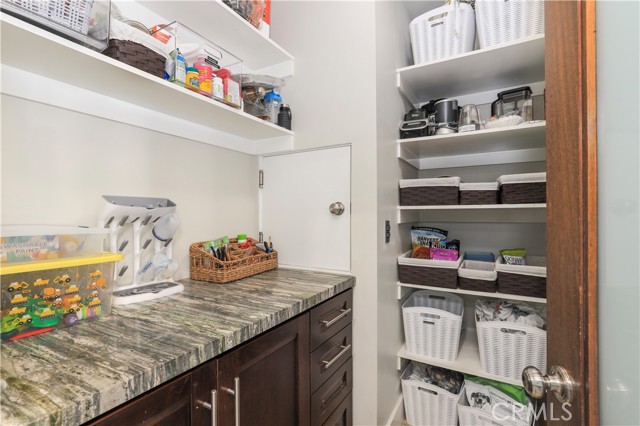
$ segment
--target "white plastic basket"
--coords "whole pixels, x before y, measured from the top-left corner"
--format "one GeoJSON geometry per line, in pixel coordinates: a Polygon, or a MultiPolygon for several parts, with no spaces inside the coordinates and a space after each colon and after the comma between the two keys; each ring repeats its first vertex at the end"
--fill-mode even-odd
{"type": "Polygon", "coordinates": [[[421,290],[412,293],[402,306],[404,329],[407,350],[414,354],[451,361],[457,359],[464,309],[463,299],[459,296],[447,293],[428,290],[421,290]]]}
{"type": "Polygon", "coordinates": [[[464,383],[459,394],[453,394],[437,386],[433,385],[417,380],[410,380],[409,377],[411,373],[411,362],[403,373],[401,379],[404,405],[407,422],[413,426],[456,426],[458,417],[457,405],[465,393],[464,383]]]}
{"type": "Polygon", "coordinates": [[[468,52],[473,50],[475,38],[475,20],[473,8],[468,3],[460,3],[454,0],[451,4],[436,8],[413,19],[410,24],[410,32],[414,63],[418,64],[435,60],[462,53],[468,52]]]}
{"type": "Polygon", "coordinates": [[[2,2],[12,4],[32,13],[49,19],[66,27],[86,35],[89,29],[89,22],[94,0],[2,0],[2,2]]]}
{"type": "Polygon", "coordinates": [[[503,413],[499,413],[497,409],[492,413],[481,409],[469,406],[465,393],[461,398],[458,407],[459,426],[527,426],[528,423],[512,416],[508,416],[503,413]]]}
{"type": "Polygon", "coordinates": [[[476,0],[475,4],[476,22],[479,44],[480,48],[486,48],[491,46],[544,32],[544,0],[476,0]]]}
{"type": "Polygon", "coordinates": [[[521,379],[523,369],[529,366],[537,367],[546,375],[547,341],[547,332],[536,327],[501,321],[476,321],[477,334],[480,356],[481,368],[488,373],[517,380],[521,379]]]}

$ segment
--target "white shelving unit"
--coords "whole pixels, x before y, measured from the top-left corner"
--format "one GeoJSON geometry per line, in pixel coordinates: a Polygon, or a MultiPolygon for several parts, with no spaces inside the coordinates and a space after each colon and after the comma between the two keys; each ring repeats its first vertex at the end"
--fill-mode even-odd
{"type": "Polygon", "coordinates": [[[399,224],[424,221],[447,222],[502,222],[525,223],[542,223],[546,221],[546,203],[534,203],[530,204],[503,204],[481,205],[448,205],[426,206],[398,206],[397,220],[399,224]]]}
{"type": "MultiPolygon", "coordinates": [[[[173,135],[254,155],[271,152],[287,151],[293,149],[293,132],[247,114],[240,110],[197,94],[179,86],[175,85],[3,13],[0,17],[2,39],[10,42],[3,43],[1,56],[3,83],[1,89],[2,93],[60,107],[173,135]]],[[[257,31],[253,36],[263,38],[257,31]]]]}
{"type": "Polygon", "coordinates": [[[466,329],[461,338],[458,356],[455,361],[447,361],[440,359],[422,356],[408,352],[404,344],[397,353],[398,361],[397,366],[398,370],[402,370],[403,364],[403,360],[411,360],[453,370],[463,373],[480,376],[502,382],[520,386],[523,385],[522,381],[500,376],[490,374],[482,370],[480,363],[480,357],[476,332],[475,329],[466,329]]]}
{"type": "Polygon", "coordinates": [[[517,295],[507,294],[496,292],[493,293],[477,291],[466,290],[458,288],[456,289],[447,289],[439,287],[416,285],[399,282],[397,283],[398,289],[398,300],[404,300],[406,295],[402,290],[405,289],[416,289],[427,290],[444,291],[455,294],[460,294],[477,296],[489,298],[516,300],[534,303],[539,303],[546,304],[546,298],[541,298],[517,295]]]}

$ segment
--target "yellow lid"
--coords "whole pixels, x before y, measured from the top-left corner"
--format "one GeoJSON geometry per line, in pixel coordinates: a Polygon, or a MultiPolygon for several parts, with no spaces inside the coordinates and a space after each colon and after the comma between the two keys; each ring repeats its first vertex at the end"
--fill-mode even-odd
{"type": "Polygon", "coordinates": [[[0,266],[0,275],[5,275],[21,273],[72,267],[110,262],[115,262],[123,259],[123,255],[120,253],[104,253],[98,256],[80,257],[75,257],[29,262],[24,262],[12,264],[8,264],[0,266]]]}

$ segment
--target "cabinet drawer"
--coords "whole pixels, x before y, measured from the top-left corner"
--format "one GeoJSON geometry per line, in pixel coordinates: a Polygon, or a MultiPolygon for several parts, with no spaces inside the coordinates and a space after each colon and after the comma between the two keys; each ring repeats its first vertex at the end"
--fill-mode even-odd
{"type": "Polygon", "coordinates": [[[327,420],[322,426],[352,426],[353,422],[352,417],[352,395],[350,392],[349,394],[327,420]]]}
{"type": "Polygon", "coordinates": [[[311,310],[310,319],[311,347],[311,351],[314,350],[344,327],[352,322],[353,294],[353,290],[349,289],[316,307],[311,310]]]}
{"type": "Polygon", "coordinates": [[[312,396],[311,401],[311,426],[319,426],[323,424],[338,406],[351,391],[353,381],[352,359],[349,359],[323,384],[319,388],[312,396]]]}
{"type": "Polygon", "coordinates": [[[352,329],[350,324],[313,351],[311,355],[311,391],[314,392],[346,362],[351,357],[352,351],[352,329]]]}

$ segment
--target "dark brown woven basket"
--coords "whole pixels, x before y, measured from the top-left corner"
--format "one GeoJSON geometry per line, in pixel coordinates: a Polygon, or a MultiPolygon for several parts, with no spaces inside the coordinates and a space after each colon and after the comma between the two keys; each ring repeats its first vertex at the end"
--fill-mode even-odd
{"type": "Polygon", "coordinates": [[[459,188],[456,186],[426,186],[422,187],[416,187],[400,188],[400,205],[407,206],[434,205],[457,205],[459,202],[459,188]]]}
{"type": "Polygon", "coordinates": [[[546,182],[533,182],[531,183],[510,183],[501,185],[500,197],[503,204],[515,204],[538,203],[546,203],[546,182]]]}
{"type": "Polygon", "coordinates": [[[483,292],[489,292],[493,293],[497,291],[497,286],[495,280],[491,281],[467,278],[463,277],[458,277],[458,284],[460,289],[483,292]]]}
{"type": "Polygon", "coordinates": [[[449,268],[424,267],[405,265],[398,265],[398,271],[399,281],[403,283],[454,289],[457,288],[457,269],[449,268]]]}
{"type": "MultiPolygon", "coordinates": [[[[230,239],[229,249],[231,254],[232,261],[221,261],[208,252],[203,249],[204,242],[200,242],[192,244],[189,250],[190,264],[190,276],[192,280],[205,281],[219,283],[225,283],[237,280],[261,273],[270,270],[276,269],[278,265],[278,257],[277,252],[265,253],[258,250],[255,255],[248,256],[244,256],[245,251],[240,249],[236,239],[230,239]]],[[[255,245],[255,240],[248,238],[255,245]]]]}
{"type": "Polygon", "coordinates": [[[471,205],[494,204],[498,203],[498,190],[476,190],[470,191],[460,190],[460,205],[471,205]]]}
{"type": "Polygon", "coordinates": [[[103,52],[105,55],[161,78],[164,78],[164,72],[166,59],[161,55],[142,45],[131,41],[124,40],[110,39],[108,46],[103,52]]]}
{"type": "Polygon", "coordinates": [[[526,275],[507,273],[498,271],[498,289],[499,293],[518,295],[542,298],[546,298],[546,277],[539,277],[526,275]]]}

